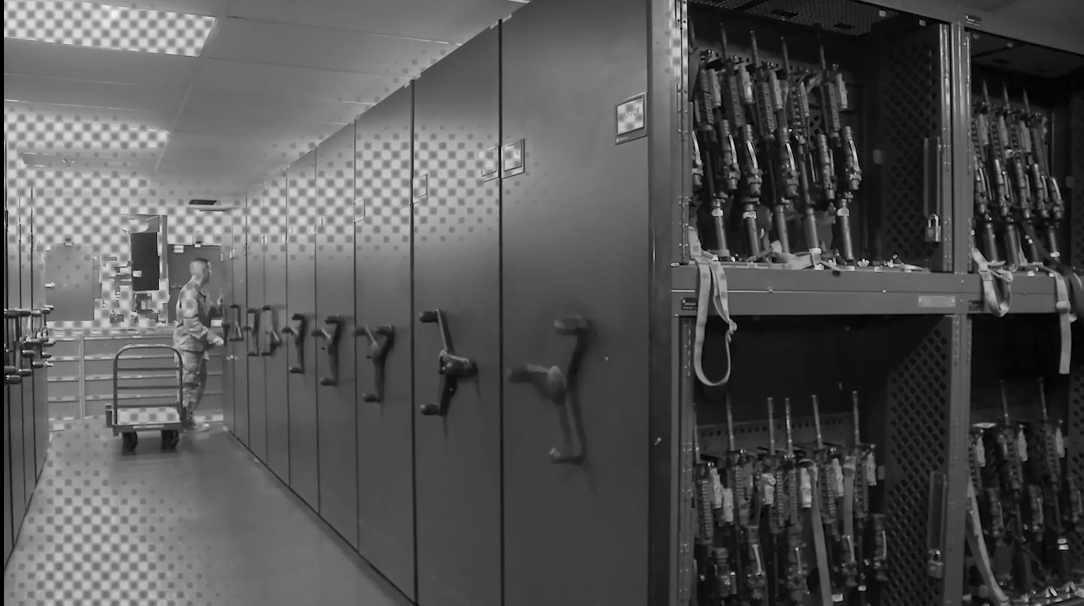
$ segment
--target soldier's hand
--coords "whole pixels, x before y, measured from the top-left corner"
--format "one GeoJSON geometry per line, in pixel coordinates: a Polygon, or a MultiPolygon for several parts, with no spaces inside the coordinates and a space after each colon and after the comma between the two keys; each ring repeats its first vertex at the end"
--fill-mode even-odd
{"type": "Polygon", "coordinates": [[[220,347],[224,345],[224,341],[221,336],[214,333],[211,333],[209,340],[210,344],[214,347],[220,347]]]}

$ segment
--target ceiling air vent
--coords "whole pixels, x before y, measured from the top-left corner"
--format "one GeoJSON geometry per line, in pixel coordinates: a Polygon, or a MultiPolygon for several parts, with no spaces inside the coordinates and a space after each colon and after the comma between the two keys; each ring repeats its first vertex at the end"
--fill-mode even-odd
{"type": "Polygon", "coordinates": [[[189,204],[193,206],[204,207],[208,207],[213,206],[217,204],[218,200],[198,199],[190,199],[189,204]]]}

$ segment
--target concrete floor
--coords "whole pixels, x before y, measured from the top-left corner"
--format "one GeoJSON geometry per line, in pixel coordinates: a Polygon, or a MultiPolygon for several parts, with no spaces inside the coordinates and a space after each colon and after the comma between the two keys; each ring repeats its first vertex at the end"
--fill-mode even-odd
{"type": "Polygon", "coordinates": [[[85,424],[52,434],[48,461],[4,577],[4,605],[89,606],[93,605],[218,606],[272,605],[295,606],[405,606],[409,603],[217,423],[206,432],[185,435],[176,452],[161,452],[158,434],[142,434],[135,454],[122,455],[120,439],[104,429],[102,420],[92,419],[85,424]]]}

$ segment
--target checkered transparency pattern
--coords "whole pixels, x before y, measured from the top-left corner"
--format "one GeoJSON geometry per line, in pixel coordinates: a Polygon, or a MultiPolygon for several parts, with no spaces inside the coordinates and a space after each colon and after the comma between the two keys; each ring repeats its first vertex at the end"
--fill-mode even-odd
{"type": "MultiPolygon", "coordinates": [[[[885,510],[891,557],[889,578],[884,606],[907,606],[941,603],[942,585],[926,573],[929,484],[930,473],[947,469],[948,437],[948,414],[950,403],[950,388],[953,363],[953,332],[961,330],[961,318],[948,318],[940,321],[916,342],[903,360],[899,361],[889,376],[887,411],[885,510]]],[[[907,341],[907,337],[900,335],[900,341],[907,341]]]]}
{"type": "MultiPolygon", "coordinates": [[[[497,181],[482,182],[480,175],[484,165],[478,158],[486,148],[486,141],[475,136],[472,128],[465,125],[431,128],[423,123],[414,134],[415,180],[426,179],[425,199],[416,199],[414,205],[415,215],[414,236],[422,245],[435,238],[442,242],[452,240],[465,243],[477,230],[491,231],[497,229],[499,207],[488,202],[495,198],[497,181]]],[[[417,184],[414,194],[415,198],[420,195],[417,184]]]]}
{"type": "Polygon", "coordinates": [[[40,41],[75,46],[195,57],[199,55],[210,33],[215,21],[213,17],[170,12],[146,10],[102,4],[61,0],[5,0],[4,38],[40,41]]]}
{"type": "Polygon", "coordinates": [[[317,204],[319,208],[319,261],[334,261],[338,257],[345,254],[353,255],[354,242],[353,209],[355,194],[355,131],[352,123],[318,147],[317,194],[317,204]]]}
{"type": "Polygon", "coordinates": [[[366,259],[410,258],[411,136],[408,120],[401,120],[394,126],[386,123],[378,126],[363,116],[358,120],[356,150],[356,176],[357,198],[354,210],[354,219],[358,227],[357,233],[364,245],[357,248],[358,262],[366,259]]]}

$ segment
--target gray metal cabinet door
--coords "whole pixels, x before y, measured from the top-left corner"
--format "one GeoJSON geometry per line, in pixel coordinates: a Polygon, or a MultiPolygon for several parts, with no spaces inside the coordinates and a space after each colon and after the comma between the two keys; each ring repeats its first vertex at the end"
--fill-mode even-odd
{"type": "MultiPolygon", "coordinates": [[[[48,382],[49,368],[43,368],[35,371],[34,402],[35,452],[35,478],[39,478],[43,469],[48,448],[49,438],[48,382]]],[[[34,267],[33,286],[33,307],[44,308],[47,302],[45,284],[45,256],[43,247],[33,242],[32,247],[32,255],[34,267]]],[[[52,317],[51,313],[42,319],[43,325],[52,317]]],[[[46,347],[43,351],[48,354],[50,350],[46,347]]]]}
{"type": "Polygon", "coordinates": [[[289,377],[289,397],[290,479],[293,490],[315,510],[319,511],[317,393],[316,354],[315,343],[308,333],[316,327],[317,305],[316,290],[316,234],[318,210],[315,187],[316,153],[314,149],[288,169],[289,226],[287,265],[289,326],[297,328],[303,323],[299,334],[287,336],[291,370],[289,377]]]}
{"type": "Polygon", "coordinates": [[[239,322],[241,330],[234,332],[236,340],[228,343],[233,365],[233,388],[235,435],[247,447],[250,443],[250,438],[247,348],[249,334],[247,330],[248,319],[245,312],[248,306],[247,282],[248,278],[247,260],[248,256],[248,214],[243,214],[238,219],[234,235],[234,255],[232,271],[233,294],[234,298],[232,304],[239,306],[231,312],[231,321],[239,322]]]}
{"type": "MultiPolygon", "coordinates": [[[[20,384],[8,388],[9,399],[5,412],[5,446],[10,452],[10,473],[5,474],[9,479],[11,486],[11,525],[16,536],[26,510],[27,495],[24,479],[24,452],[23,399],[26,386],[20,384]]],[[[7,231],[7,267],[6,276],[8,292],[6,309],[14,309],[20,307],[21,276],[20,249],[18,234],[19,227],[13,215],[7,215],[6,227],[7,231]]],[[[19,355],[16,339],[18,335],[17,331],[8,331],[14,327],[13,323],[6,326],[5,339],[13,351],[12,358],[14,364],[21,368],[28,366],[19,355]]]]}
{"type": "Polygon", "coordinates": [[[100,261],[96,247],[82,246],[53,245],[47,254],[47,264],[45,270],[45,280],[51,284],[49,291],[49,302],[55,307],[50,319],[61,321],[88,321],[94,319],[95,307],[95,299],[100,290],[94,282],[95,269],[100,261]]]}
{"type": "MultiPolygon", "coordinates": [[[[235,416],[236,406],[234,390],[235,358],[232,345],[228,342],[229,334],[227,323],[232,321],[232,315],[228,309],[222,310],[225,315],[222,319],[223,323],[222,338],[227,340],[223,349],[222,377],[222,395],[223,420],[225,427],[236,435],[236,429],[235,416]]],[[[233,257],[233,250],[234,232],[239,231],[235,223],[229,234],[223,238],[223,243],[219,257],[220,261],[216,268],[216,280],[222,287],[222,293],[225,305],[231,304],[234,299],[234,287],[232,277],[234,261],[233,257]]],[[[213,295],[216,300],[218,295],[213,295]]]]}
{"type": "Polygon", "coordinates": [[[287,207],[286,176],[282,175],[271,180],[269,203],[264,220],[268,238],[267,250],[264,257],[265,269],[265,305],[270,308],[264,315],[264,319],[269,325],[265,327],[265,338],[271,338],[268,332],[277,331],[279,347],[264,347],[271,354],[266,357],[267,425],[267,465],[283,482],[290,483],[288,370],[289,336],[281,333],[288,324],[287,305],[287,248],[285,242],[287,230],[287,207]]]}
{"type": "MultiPolygon", "coordinates": [[[[12,509],[12,474],[4,472],[3,485],[4,491],[3,496],[4,500],[3,507],[4,516],[3,521],[4,559],[5,567],[13,548],[12,509]]],[[[3,435],[4,471],[9,470],[11,461],[8,435],[3,435]]],[[[10,403],[10,388],[5,386],[3,395],[5,422],[10,403]]],[[[5,423],[5,430],[8,425],[5,423]]]]}
{"type": "MultiPolygon", "coordinates": [[[[382,391],[378,385],[377,368],[368,333],[357,338],[359,531],[359,552],[412,601],[415,596],[413,412],[412,403],[411,222],[411,142],[412,88],[408,87],[395,92],[360,117],[356,124],[356,160],[357,204],[355,208],[355,312],[358,328],[367,327],[378,347],[384,344],[382,391]]],[[[422,368],[431,371],[431,362],[422,368]]]]}
{"type": "Polygon", "coordinates": [[[319,208],[317,252],[317,292],[319,316],[315,329],[323,329],[325,336],[315,339],[316,367],[320,378],[318,419],[320,515],[349,543],[357,549],[357,426],[355,392],[356,384],[354,326],[354,233],[352,209],[355,191],[354,149],[355,139],[354,125],[350,124],[321,144],[317,151],[317,204],[319,208]]]}
{"type": "Polygon", "coordinates": [[[494,606],[500,603],[500,435],[501,427],[500,308],[500,203],[498,182],[481,182],[479,154],[497,145],[499,121],[499,29],[487,30],[426,71],[415,83],[414,151],[415,163],[414,237],[415,437],[417,508],[418,603],[436,606],[494,606]],[[421,414],[422,405],[438,406],[441,397],[438,358],[443,346],[439,325],[419,321],[421,313],[443,311],[456,355],[471,359],[477,368],[475,376],[462,379],[443,416],[421,414]]]}
{"type": "MultiPolygon", "coordinates": [[[[24,495],[25,505],[29,505],[36,482],[35,458],[36,454],[35,435],[35,407],[37,387],[41,370],[34,369],[31,376],[23,379],[22,400],[23,453],[22,458],[25,491],[24,495]]],[[[32,237],[27,225],[20,225],[20,308],[33,309],[33,269],[31,242],[32,237]]],[[[30,330],[34,323],[33,318],[25,318],[22,324],[21,338],[28,339],[33,337],[30,330]]],[[[31,368],[32,363],[39,360],[23,358],[22,367],[31,368]]]]}
{"type": "Polygon", "coordinates": [[[524,7],[502,26],[502,135],[505,143],[524,139],[527,162],[524,174],[503,179],[503,362],[506,373],[530,364],[567,369],[577,337],[557,334],[554,322],[579,315],[589,322],[582,365],[562,409],[530,384],[506,383],[503,450],[505,605],[516,606],[559,604],[647,604],[648,589],[648,311],[649,281],[648,148],[646,138],[615,145],[615,106],[647,89],[647,10],[627,10],[627,2],[552,0],[524,7]],[[582,447],[582,461],[554,462],[551,448],[570,456],[582,447]]]}
{"type": "Polygon", "coordinates": [[[248,227],[248,253],[246,262],[247,294],[246,325],[248,326],[246,351],[248,418],[249,429],[248,434],[250,451],[260,460],[266,463],[267,455],[266,379],[264,358],[260,354],[264,339],[260,324],[262,319],[261,309],[264,303],[264,269],[265,245],[263,240],[262,221],[267,201],[265,192],[261,191],[247,201],[248,227]]]}

